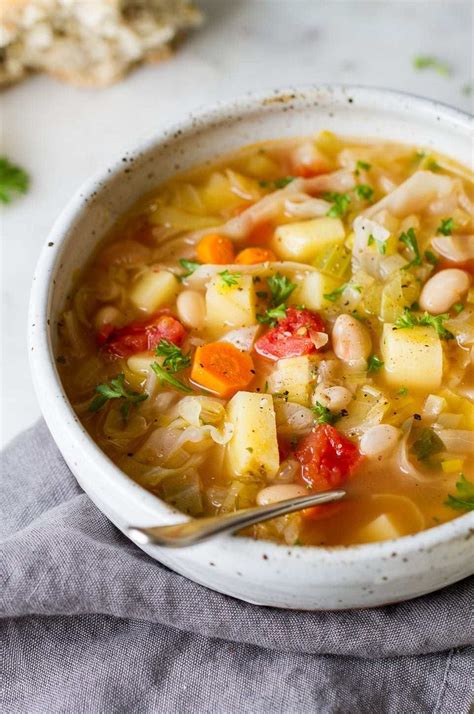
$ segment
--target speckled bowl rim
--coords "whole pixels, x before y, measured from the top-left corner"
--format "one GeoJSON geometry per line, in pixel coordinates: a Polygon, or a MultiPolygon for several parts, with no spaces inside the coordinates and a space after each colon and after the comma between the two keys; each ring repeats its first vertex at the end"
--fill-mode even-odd
{"type": "MultiPolygon", "coordinates": [[[[117,467],[95,443],[81,424],[68,401],[57,370],[51,344],[49,318],[55,274],[58,269],[70,229],[88,207],[88,203],[97,196],[107,183],[123,173],[131,163],[154,151],[161,145],[171,143],[176,136],[191,135],[216,124],[233,123],[256,111],[259,106],[278,105],[287,110],[291,101],[314,100],[322,106],[331,102],[339,106],[345,102],[356,105],[358,101],[386,106],[390,104],[395,108],[402,101],[409,103],[410,113],[421,118],[426,115],[464,126],[474,126],[473,118],[466,113],[440,102],[404,92],[360,85],[323,84],[275,89],[262,92],[251,92],[232,100],[216,102],[209,107],[190,112],[187,119],[173,124],[139,143],[137,148],[126,152],[116,161],[87,180],[74,195],[56,220],[40,256],[33,280],[30,299],[28,333],[30,364],[35,388],[43,414],[54,436],[54,423],[59,417],[68,428],[70,437],[81,449],[81,456],[99,466],[109,486],[118,489],[147,506],[147,511],[155,513],[154,523],[188,520],[185,516],[139,485],[117,467]]],[[[294,546],[244,537],[220,536],[213,541],[220,542],[228,550],[238,547],[241,553],[251,558],[261,558],[264,553],[276,558],[293,550],[298,552],[302,563],[317,556],[319,562],[342,560],[357,563],[375,558],[404,557],[415,551],[430,551],[440,544],[464,536],[468,538],[474,535],[474,513],[466,513],[446,523],[429,528],[416,534],[379,542],[346,546],[294,546]]]]}

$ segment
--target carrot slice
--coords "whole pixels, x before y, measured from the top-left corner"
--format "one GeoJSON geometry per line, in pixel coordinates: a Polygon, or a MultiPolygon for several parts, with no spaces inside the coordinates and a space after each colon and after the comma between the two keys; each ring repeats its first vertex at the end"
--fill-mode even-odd
{"type": "Polygon", "coordinates": [[[254,367],[252,359],[248,353],[242,352],[233,345],[225,342],[214,342],[197,347],[194,357],[191,373],[191,380],[206,389],[223,397],[230,397],[236,392],[248,386],[254,377],[254,367]]]}
{"type": "Polygon", "coordinates": [[[250,247],[241,251],[237,256],[235,260],[236,264],[249,265],[263,263],[269,261],[276,261],[277,259],[273,251],[267,248],[259,247],[250,247]]]}
{"type": "Polygon", "coordinates": [[[234,263],[235,257],[234,249],[232,241],[226,237],[218,234],[208,234],[201,239],[197,246],[196,252],[199,262],[206,264],[229,264],[234,263]]]}

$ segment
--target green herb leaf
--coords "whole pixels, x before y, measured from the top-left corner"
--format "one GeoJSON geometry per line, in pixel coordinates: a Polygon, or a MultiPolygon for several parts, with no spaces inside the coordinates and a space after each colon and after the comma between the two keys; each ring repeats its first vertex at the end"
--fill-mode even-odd
{"type": "Polygon", "coordinates": [[[15,193],[26,193],[29,187],[29,176],[22,168],[13,164],[5,157],[0,157],[0,201],[6,204],[11,202],[15,193]]]}
{"type": "Polygon", "coordinates": [[[149,398],[147,394],[128,390],[125,385],[125,374],[121,373],[116,377],[110,380],[109,383],[103,383],[96,386],[95,390],[97,394],[92,400],[88,408],[90,412],[98,412],[109,400],[116,399],[125,399],[124,403],[120,409],[125,419],[128,417],[130,407],[149,398]]]}
{"type": "MultiPolygon", "coordinates": [[[[350,287],[354,290],[361,292],[361,287],[350,282],[346,282],[339,287],[332,291],[331,293],[323,294],[324,298],[331,302],[335,302],[339,299],[341,295],[345,290],[346,288],[350,287]]],[[[355,318],[358,316],[354,314],[355,318]]]]}
{"type": "Polygon", "coordinates": [[[280,189],[283,188],[293,181],[296,178],[293,176],[285,176],[287,177],[282,177],[277,179],[274,181],[274,185],[276,189],[280,189]]]}
{"type": "Polygon", "coordinates": [[[399,240],[405,244],[412,252],[414,257],[410,262],[403,267],[403,269],[407,269],[413,266],[417,266],[422,264],[420,253],[416,236],[413,228],[409,228],[407,232],[403,232],[399,237],[399,240]]]}
{"type": "Polygon", "coordinates": [[[180,279],[184,279],[193,273],[201,265],[199,262],[193,261],[186,259],[180,259],[179,261],[180,265],[184,268],[186,272],[180,276],[180,279]]]}
{"type": "Polygon", "coordinates": [[[165,339],[161,339],[155,351],[157,356],[164,356],[163,367],[168,368],[170,372],[174,373],[190,366],[191,360],[188,354],[184,355],[181,349],[171,342],[165,339]]]}
{"type": "Polygon", "coordinates": [[[446,502],[445,500],[445,505],[457,510],[474,510],[474,484],[467,479],[464,474],[460,474],[460,479],[456,484],[456,488],[457,494],[454,496],[449,494],[446,502]]]}
{"type": "Polygon", "coordinates": [[[311,408],[316,418],[315,420],[316,424],[334,424],[340,419],[341,415],[331,412],[330,409],[321,404],[320,402],[316,401],[315,405],[311,408]]]}
{"type": "Polygon", "coordinates": [[[398,390],[397,395],[402,396],[406,396],[408,393],[408,388],[404,387],[402,387],[398,390]]]}
{"type": "Polygon", "coordinates": [[[326,215],[330,217],[343,217],[346,213],[351,202],[351,198],[349,193],[325,192],[322,195],[323,199],[327,200],[333,204],[328,211],[326,215]]]}
{"type": "Polygon", "coordinates": [[[370,246],[374,244],[376,244],[378,250],[381,255],[385,255],[386,253],[386,245],[387,241],[375,239],[375,238],[371,233],[368,238],[367,245],[370,246]]]}
{"type": "Polygon", "coordinates": [[[437,256],[431,251],[427,249],[424,253],[424,257],[427,262],[434,266],[438,264],[439,260],[437,256]]]}
{"type": "Polygon", "coordinates": [[[437,233],[446,236],[450,236],[454,228],[454,219],[451,217],[444,219],[442,219],[440,224],[437,229],[437,233]]]}
{"type": "Polygon", "coordinates": [[[460,314],[465,308],[465,307],[462,303],[458,302],[453,305],[452,308],[457,314],[460,314]]]}
{"type": "Polygon", "coordinates": [[[296,285],[290,281],[288,277],[284,276],[277,272],[276,274],[268,278],[267,281],[268,286],[271,292],[271,300],[272,306],[280,305],[287,300],[296,287],[296,285]]]}
{"type": "Polygon", "coordinates": [[[375,190],[366,184],[360,184],[355,187],[354,191],[359,199],[364,200],[370,201],[372,198],[375,190]]]}
{"type": "Polygon", "coordinates": [[[377,372],[383,367],[384,363],[384,361],[383,361],[375,355],[370,355],[367,362],[368,364],[368,370],[367,368],[368,373],[373,373],[377,372]]]}
{"type": "Polygon", "coordinates": [[[172,376],[172,374],[156,362],[152,362],[151,366],[153,370],[160,380],[162,385],[165,383],[169,384],[180,391],[188,393],[193,391],[190,387],[172,376]]]}
{"type": "Polygon", "coordinates": [[[435,329],[440,338],[448,340],[450,339],[454,339],[454,335],[444,327],[443,322],[444,320],[449,319],[449,314],[445,313],[435,316],[431,315],[426,312],[421,315],[415,315],[409,308],[405,308],[403,314],[397,318],[394,324],[395,328],[402,329],[420,326],[430,326],[435,329]]]}
{"type": "Polygon", "coordinates": [[[433,56],[423,55],[418,55],[413,58],[413,65],[415,69],[419,70],[432,69],[441,75],[447,77],[451,75],[452,73],[451,67],[445,62],[433,56]]]}
{"type": "Polygon", "coordinates": [[[420,430],[418,435],[412,446],[411,451],[419,461],[427,461],[432,456],[445,450],[445,446],[443,442],[433,429],[425,427],[420,430]]]}
{"type": "Polygon", "coordinates": [[[367,162],[361,160],[357,160],[356,165],[355,174],[357,177],[360,173],[360,169],[361,170],[369,171],[371,168],[371,164],[367,162]]]}
{"type": "Polygon", "coordinates": [[[228,287],[232,287],[238,284],[239,279],[242,275],[239,273],[232,273],[226,269],[218,274],[221,278],[223,283],[228,287]]]}
{"type": "Polygon", "coordinates": [[[257,315],[257,319],[259,323],[264,324],[268,324],[271,326],[275,326],[278,320],[286,318],[286,307],[284,302],[276,307],[267,309],[265,313],[257,315]]]}

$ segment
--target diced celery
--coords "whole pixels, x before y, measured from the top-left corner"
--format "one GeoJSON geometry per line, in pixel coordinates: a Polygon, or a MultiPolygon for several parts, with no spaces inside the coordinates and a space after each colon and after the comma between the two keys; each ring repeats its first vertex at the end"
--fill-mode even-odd
{"type": "Polygon", "coordinates": [[[167,477],[161,482],[160,487],[161,494],[165,500],[173,505],[179,510],[195,517],[203,512],[203,504],[198,475],[195,472],[186,474],[180,473],[174,474],[167,477]]]}
{"type": "Polygon", "coordinates": [[[347,274],[350,266],[351,258],[351,252],[342,244],[336,244],[328,247],[316,260],[314,264],[324,274],[330,277],[343,279],[347,274]]]}
{"type": "Polygon", "coordinates": [[[441,462],[441,465],[443,472],[449,474],[462,472],[464,464],[464,461],[461,459],[452,459],[446,460],[441,462]]]}
{"type": "Polygon", "coordinates": [[[404,308],[412,305],[418,299],[420,292],[420,287],[415,277],[411,275],[406,271],[398,271],[383,288],[381,296],[380,315],[381,319],[385,322],[395,322],[398,316],[403,313],[404,308]]]}

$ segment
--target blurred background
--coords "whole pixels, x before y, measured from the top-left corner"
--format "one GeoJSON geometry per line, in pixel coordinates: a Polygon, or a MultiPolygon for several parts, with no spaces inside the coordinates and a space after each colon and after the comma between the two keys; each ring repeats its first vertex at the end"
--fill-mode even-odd
{"type": "Polygon", "coordinates": [[[5,89],[0,96],[2,145],[0,153],[29,172],[31,183],[27,193],[1,209],[2,273],[1,347],[2,351],[2,420],[0,427],[2,446],[40,416],[29,372],[26,338],[27,308],[34,267],[51,226],[66,202],[85,179],[140,141],[193,110],[252,90],[331,82],[389,87],[433,98],[472,113],[474,93],[473,80],[474,6],[469,0],[403,0],[195,0],[204,15],[204,24],[187,35],[169,60],[137,68],[116,85],[98,89],[77,88],[38,74],[5,89]]]}

